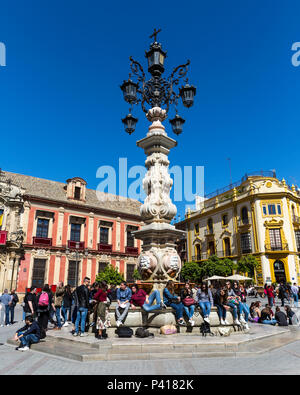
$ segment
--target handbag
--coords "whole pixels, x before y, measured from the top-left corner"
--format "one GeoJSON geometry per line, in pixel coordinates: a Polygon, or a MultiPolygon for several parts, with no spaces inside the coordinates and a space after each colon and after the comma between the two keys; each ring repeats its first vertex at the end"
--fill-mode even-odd
{"type": "Polygon", "coordinates": [[[175,334],[177,333],[177,329],[175,325],[165,325],[160,328],[160,330],[161,334],[166,335],[175,334]]]}
{"type": "Polygon", "coordinates": [[[195,304],[195,300],[191,297],[187,297],[183,299],[183,302],[184,306],[188,307],[193,305],[195,304]]]}

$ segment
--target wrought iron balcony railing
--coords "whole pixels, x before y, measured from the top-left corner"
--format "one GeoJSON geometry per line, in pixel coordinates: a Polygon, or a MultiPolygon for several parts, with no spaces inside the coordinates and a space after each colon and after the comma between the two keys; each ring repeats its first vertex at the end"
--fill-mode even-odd
{"type": "Polygon", "coordinates": [[[136,247],[132,247],[126,246],[125,249],[125,253],[130,255],[134,255],[137,256],[138,254],[138,248],[136,247]]]}
{"type": "Polygon", "coordinates": [[[85,247],[85,242],[78,242],[76,241],[68,240],[68,248],[71,249],[83,250],[85,247]]]}
{"type": "Polygon", "coordinates": [[[98,243],[98,251],[103,252],[111,253],[112,251],[112,245],[110,244],[98,243]]]}
{"type": "Polygon", "coordinates": [[[52,238],[38,237],[33,237],[33,245],[38,246],[52,246],[52,238]]]}

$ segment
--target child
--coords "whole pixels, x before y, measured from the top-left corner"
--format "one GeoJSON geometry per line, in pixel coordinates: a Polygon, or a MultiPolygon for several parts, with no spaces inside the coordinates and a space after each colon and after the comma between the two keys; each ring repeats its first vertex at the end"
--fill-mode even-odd
{"type": "Polygon", "coordinates": [[[34,320],[32,316],[27,316],[25,320],[25,326],[21,328],[16,332],[14,340],[16,341],[20,341],[21,342],[20,346],[16,348],[19,351],[25,351],[29,350],[29,346],[33,343],[37,343],[39,342],[41,333],[40,332],[40,328],[37,322],[35,321],[34,320]]]}

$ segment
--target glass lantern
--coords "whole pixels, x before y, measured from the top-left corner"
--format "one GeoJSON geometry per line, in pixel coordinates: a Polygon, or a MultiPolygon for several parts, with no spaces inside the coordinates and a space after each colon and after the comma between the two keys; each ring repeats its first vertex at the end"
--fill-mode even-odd
{"type": "Polygon", "coordinates": [[[194,102],[194,97],[196,93],[196,86],[195,88],[192,84],[191,87],[188,83],[178,91],[182,99],[183,105],[188,108],[192,106],[194,102]]]}
{"type": "Polygon", "coordinates": [[[129,103],[133,103],[136,102],[137,98],[137,92],[138,84],[133,82],[130,78],[128,80],[123,82],[123,83],[120,87],[123,92],[124,97],[125,101],[129,103]]]}
{"type": "Polygon", "coordinates": [[[123,125],[124,123],[125,130],[129,135],[133,133],[135,130],[136,124],[138,120],[139,119],[135,118],[130,114],[128,114],[123,120],[122,118],[123,125]]]}
{"type": "Polygon", "coordinates": [[[181,134],[183,130],[183,125],[185,122],[185,120],[177,114],[176,114],[174,118],[169,121],[172,127],[173,132],[177,135],[181,134]]]}
{"type": "Polygon", "coordinates": [[[145,53],[145,55],[148,61],[148,71],[153,75],[159,75],[163,73],[164,71],[164,62],[167,54],[162,49],[160,44],[156,42],[152,43],[149,51],[145,53]]]}

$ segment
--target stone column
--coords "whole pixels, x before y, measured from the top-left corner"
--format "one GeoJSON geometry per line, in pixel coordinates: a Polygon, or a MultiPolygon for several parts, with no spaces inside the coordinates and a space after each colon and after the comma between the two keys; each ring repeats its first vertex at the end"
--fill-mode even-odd
{"type": "Polygon", "coordinates": [[[169,164],[168,156],[170,149],[176,146],[177,142],[168,136],[162,123],[167,117],[166,111],[158,107],[154,107],[148,111],[147,118],[151,123],[147,136],[143,139],[138,141],[137,145],[142,148],[147,156],[145,164],[147,172],[143,181],[143,187],[147,196],[141,208],[141,215],[145,225],[139,230],[134,233],[135,237],[143,241],[142,250],[138,260],[138,268],[142,276],[143,280],[153,283],[153,288],[161,291],[168,280],[176,280],[181,268],[181,260],[176,250],[176,240],[180,238],[185,232],[177,229],[170,223],[177,211],[175,206],[172,202],[170,196],[170,192],[173,182],[168,172],[169,164]]]}

